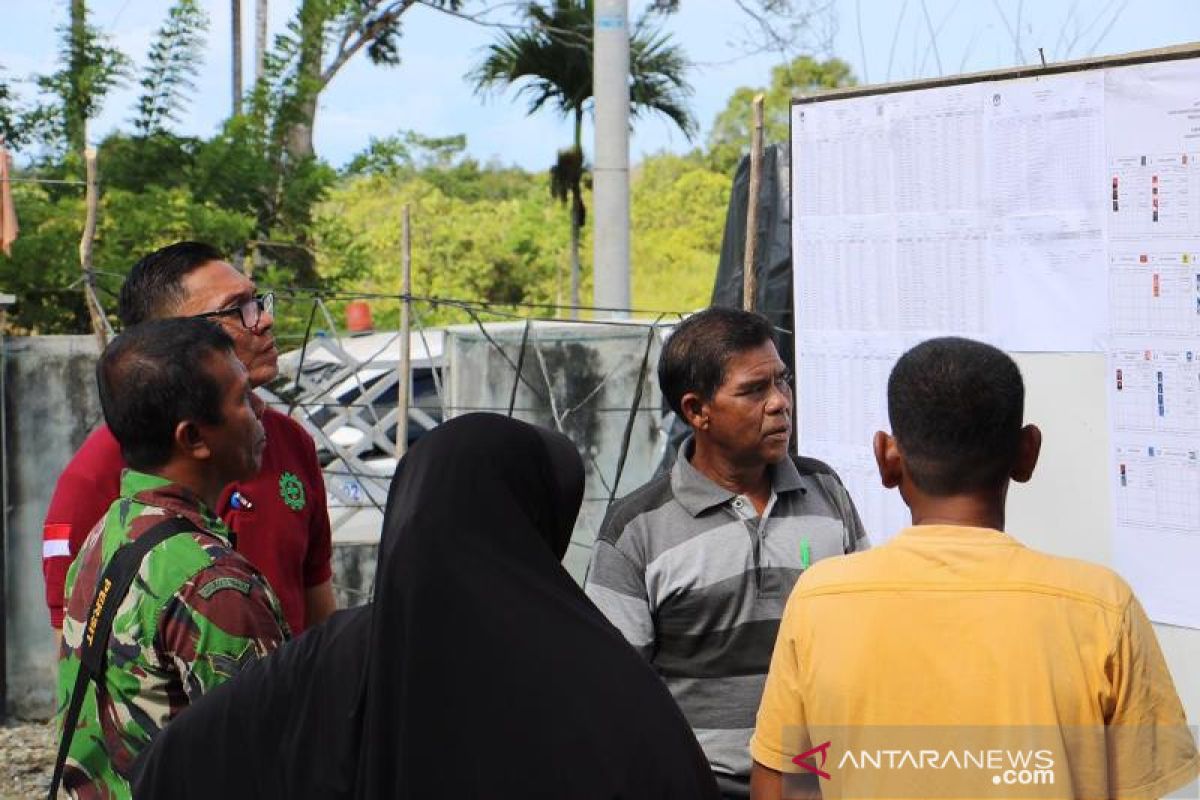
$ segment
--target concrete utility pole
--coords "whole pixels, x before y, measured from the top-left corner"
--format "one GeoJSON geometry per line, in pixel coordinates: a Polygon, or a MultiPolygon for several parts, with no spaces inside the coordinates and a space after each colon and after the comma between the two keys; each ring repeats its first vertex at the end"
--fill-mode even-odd
{"type": "Polygon", "coordinates": [[[265,62],[267,46],[268,20],[268,0],[257,0],[256,5],[255,32],[255,68],[254,79],[256,84],[261,81],[265,73],[265,62]]]}
{"type": "Polygon", "coordinates": [[[238,115],[241,111],[241,103],[243,91],[242,56],[242,25],[241,4],[240,0],[231,0],[231,41],[232,115],[238,115]]]}
{"type": "MultiPolygon", "coordinates": [[[[630,108],[629,80],[630,72],[628,10],[628,0],[595,0],[594,91],[595,144],[594,185],[595,226],[594,237],[594,305],[622,309],[630,308],[629,114],[630,108]]],[[[614,313],[612,317],[624,317],[628,314],[614,313]]]]}

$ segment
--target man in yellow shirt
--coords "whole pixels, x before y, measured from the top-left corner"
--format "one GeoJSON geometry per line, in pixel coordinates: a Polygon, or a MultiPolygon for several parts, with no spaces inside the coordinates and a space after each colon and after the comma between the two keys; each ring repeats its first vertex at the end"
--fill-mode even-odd
{"type": "Polygon", "coordinates": [[[958,337],[924,341],[900,358],[888,381],[888,405],[892,434],[876,432],[873,445],[883,485],[900,490],[914,524],[878,549],[818,563],[798,581],[784,613],[751,745],[753,799],[823,795],[827,797],[1160,797],[1196,778],[1200,757],[1150,622],[1125,581],[1105,567],[1031,551],[1003,532],[1008,481],[1029,481],[1039,456],[1041,432],[1023,422],[1024,388],[1018,367],[1006,354],[990,346],[958,337]]]}

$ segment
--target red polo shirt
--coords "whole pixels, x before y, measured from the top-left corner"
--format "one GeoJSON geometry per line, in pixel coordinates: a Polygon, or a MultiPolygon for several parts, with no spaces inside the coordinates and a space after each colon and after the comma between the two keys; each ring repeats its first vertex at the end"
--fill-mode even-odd
{"type": "MultiPolygon", "coordinates": [[[[305,629],[305,591],[331,579],[331,536],[324,483],[312,439],[297,422],[269,407],[261,418],[268,438],[261,470],[252,480],[232,484],[224,490],[217,511],[236,536],[235,548],[265,575],[280,601],[292,634],[297,635],[305,629]]],[[[60,476],[46,516],[43,534],[43,567],[51,625],[62,628],[65,575],[90,530],[119,495],[120,477],[125,465],[117,442],[105,424],[90,434],[60,476]]]]}

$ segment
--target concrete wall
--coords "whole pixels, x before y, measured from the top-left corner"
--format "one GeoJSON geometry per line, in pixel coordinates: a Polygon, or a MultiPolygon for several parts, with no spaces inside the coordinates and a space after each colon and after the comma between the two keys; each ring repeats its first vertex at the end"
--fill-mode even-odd
{"type": "Polygon", "coordinates": [[[9,505],[5,527],[4,553],[7,713],[18,717],[43,718],[52,714],[56,653],[44,597],[41,563],[41,526],[58,475],[82,441],[102,417],[95,387],[94,366],[97,355],[97,342],[92,336],[55,336],[6,339],[5,405],[7,434],[6,451],[9,505]]]}
{"type": "MultiPolygon", "coordinates": [[[[8,338],[5,394],[9,504],[4,540],[7,714],[38,719],[52,714],[56,651],[45,605],[41,564],[41,526],[57,477],[85,437],[102,419],[94,382],[96,343],[91,336],[8,338]]],[[[551,390],[564,429],[586,455],[587,483],[584,507],[564,564],[579,581],[590,557],[590,546],[604,514],[647,340],[645,327],[555,324],[535,325],[521,373],[537,392],[522,384],[516,396],[516,417],[551,427],[555,426],[547,400],[551,390]],[[553,388],[548,391],[542,364],[553,388]],[[540,361],[533,348],[535,341],[541,352],[540,361]]],[[[448,331],[451,364],[447,372],[448,416],[478,409],[507,410],[514,369],[475,327],[448,331]]],[[[624,495],[648,479],[661,459],[666,434],[660,430],[660,401],[654,372],[662,337],[654,336],[646,383],[617,497],[624,495]]],[[[374,580],[377,534],[372,538],[334,543],[334,583],[341,608],[367,602],[374,580]]],[[[489,330],[513,361],[517,360],[523,324],[489,325],[489,330]]]]}
{"type": "MultiPolygon", "coordinates": [[[[53,714],[57,654],[45,604],[41,563],[42,523],[58,476],[87,435],[103,420],[93,377],[98,345],[91,335],[6,338],[5,406],[7,431],[6,459],[9,507],[4,527],[4,647],[7,695],[5,713],[16,717],[39,719],[53,714]]],[[[334,582],[340,608],[367,602],[374,579],[375,545],[335,544],[333,556],[334,582]]]]}

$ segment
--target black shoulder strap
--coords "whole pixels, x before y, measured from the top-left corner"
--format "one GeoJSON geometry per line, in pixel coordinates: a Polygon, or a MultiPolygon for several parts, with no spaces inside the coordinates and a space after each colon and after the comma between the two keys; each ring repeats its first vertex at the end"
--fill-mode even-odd
{"type": "Polygon", "coordinates": [[[59,748],[47,800],[55,800],[62,777],[70,745],[78,720],[88,680],[95,679],[98,685],[103,676],[105,655],[115,615],[139,570],[145,555],[158,544],[179,533],[201,530],[187,518],[176,516],[160,522],[133,541],[123,545],[117,550],[101,575],[95,596],[89,606],[80,649],[80,664],[63,723],[59,748]]]}

